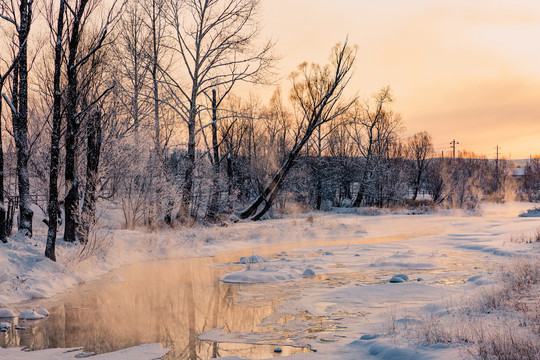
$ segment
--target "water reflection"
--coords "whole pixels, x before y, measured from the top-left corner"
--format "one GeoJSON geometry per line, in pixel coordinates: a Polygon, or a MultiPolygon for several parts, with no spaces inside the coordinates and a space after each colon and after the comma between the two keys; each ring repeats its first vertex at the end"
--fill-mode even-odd
{"type": "MultiPolygon", "coordinates": [[[[238,344],[216,343],[197,340],[197,334],[222,326],[226,332],[256,332],[258,323],[273,312],[273,301],[259,302],[256,306],[232,303],[239,286],[220,283],[218,276],[230,269],[205,265],[210,261],[221,262],[225,259],[200,259],[159,261],[125,267],[108,276],[108,280],[89,283],[62,295],[56,300],[20,304],[21,307],[47,307],[51,313],[48,319],[31,324],[26,323],[27,330],[21,331],[12,326],[8,332],[0,335],[0,347],[22,346],[34,350],[57,347],[82,347],[87,351],[99,353],[109,352],[145,343],[160,343],[173,349],[164,359],[203,359],[234,354],[256,358],[273,356],[273,347],[238,344]]],[[[286,348],[284,352],[303,351],[286,348]]]]}
{"type": "MultiPolygon", "coordinates": [[[[20,324],[28,329],[20,332],[13,325],[7,333],[0,333],[0,347],[22,346],[32,350],[61,347],[83,347],[85,351],[100,353],[109,352],[141,344],[158,342],[172,350],[164,359],[204,359],[232,355],[250,358],[266,358],[280,355],[273,352],[277,343],[283,350],[281,356],[297,352],[310,352],[309,348],[295,348],[282,345],[293,344],[307,344],[310,340],[333,341],[332,334],[342,328],[340,324],[344,317],[361,317],[365,314],[348,314],[342,313],[326,318],[315,318],[307,314],[279,315],[274,313],[279,301],[297,296],[304,290],[314,286],[335,287],[352,283],[364,283],[374,281],[373,276],[355,273],[335,274],[299,280],[294,283],[253,285],[249,287],[250,296],[238,296],[241,286],[221,283],[218,276],[235,269],[221,265],[255,253],[264,255],[305,246],[324,246],[328,240],[307,243],[273,244],[259,248],[227,253],[211,258],[176,260],[166,260],[130,265],[117,270],[102,279],[79,286],[52,299],[18,305],[19,309],[46,307],[51,315],[44,321],[20,324]],[[197,335],[214,328],[223,328],[224,332],[243,333],[249,335],[261,335],[258,340],[239,339],[239,343],[219,343],[198,340],[197,335]],[[250,346],[247,341],[259,343],[250,346]],[[266,338],[273,341],[259,341],[266,338]]],[[[402,235],[393,237],[362,239],[332,239],[331,246],[378,243],[406,240],[414,235],[402,235]]]]}

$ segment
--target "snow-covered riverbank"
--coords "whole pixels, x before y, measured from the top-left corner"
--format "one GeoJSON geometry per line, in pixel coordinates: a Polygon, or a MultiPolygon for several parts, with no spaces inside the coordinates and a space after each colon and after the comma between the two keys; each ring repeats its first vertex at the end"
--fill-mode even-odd
{"type": "Polygon", "coordinates": [[[481,214],[469,214],[458,211],[444,211],[429,215],[391,214],[376,216],[360,216],[349,213],[319,213],[257,223],[251,222],[230,223],[228,227],[193,228],[155,233],[117,230],[110,230],[97,239],[101,247],[81,254],[80,248],[59,243],[58,263],[53,263],[43,257],[45,229],[38,229],[34,240],[16,239],[0,247],[0,306],[18,311],[12,304],[21,300],[51,296],[82,282],[94,279],[112,269],[125,264],[153,259],[212,255],[222,251],[246,248],[269,247],[277,251],[265,261],[248,264],[245,270],[224,275],[223,280],[234,283],[256,283],[240,293],[243,302],[277,293],[283,295],[273,316],[266,320],[260,334],[227,334],[218,329],[202,334],[202,338],[227,342],[244,341],[257,342],[265,339],[269,332],[282,333],[287,342],[300,346],[308,346],[319,351],[307,355],[297,354],[291,357],[357,358],[355,354],[388,358],[402,354],[407,358],[448,358],[460,353],[456,346],[420,346],[406,343],[408,338],[392,327],[412,329],[411,324],[419,321],[416,314],[427,307],[440,310],[448,308],[448,303],[469,296],[497,283],[495,273],[499,265],[516,256],[535,258],[540,253],[539,244],[529,244],[511,240],[525,237],[540,227],[540,218],[517,216],[533,205],[516,203],[503,205],[485,205],[481,214]],[[406,274],[409,280],[402,283],[390,283],[391,276],[401,273],[406,274]],[[325,323],[314,332],[312,324],[317,319],[325,319],[325,323]]]}

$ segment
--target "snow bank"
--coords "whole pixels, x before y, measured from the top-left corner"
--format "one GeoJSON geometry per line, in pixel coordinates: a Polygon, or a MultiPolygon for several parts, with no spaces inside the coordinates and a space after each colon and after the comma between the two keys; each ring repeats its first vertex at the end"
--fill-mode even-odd
{"type": "Polygon", "coordinates": [[[25,351],[20,348],[8,348],[4,349],[0,348],[0,358],[15,360],[33,360],[44,359],[69,360],[83,358],[91,356],[92,360],[152,360],[159,359],[166,355],[171,350],[168,348],[163,348],[161,344],[146,344],[121,350],[111,353],[96,355],[92,356],[92,354],[83,352],[80,348],[63,349],[59,348],[36,351],[25,351]]]}
{"type": "Polygon", "coordinates": [[[534,209],[530,209],[526,212],[519,215],[521,217],[540,217],[540,208],[536,208],[534,209]]]}
{"type": "MultiPolygon", "coordinates": [[[[360,341],[363,334],[378,335],[390,309],[396,307],[415,310],[448,298],[450,292],[458,296],[492,282],[487,265],[503,261],[509,256],[538,256],[538,250],[529,245],[509,242],[511,234],[522,233],[540,227],[540,218],[521,218],[517,216],[531,204],[489,205],[484,206],[482,216],[469,217],[458,211],[442,211],[436,214],[416,216],[393,214],[381,216],[360,216],[356,214],[314,213],[312,222],[300,217],[260,222],[239,222],[228,227],[189,228],[152,234],[141,231],[112,230],[106,235],[98,252],[84,259],[78,255],[79,246],[58,242],[58,263],[43,258],[46,231],[37,229],[34,239],[14,238],[6,245],[0,243],[0,309],[16,301],[53,295],[78,283],[95,278],[118,266],[138,261],[193,256],[209,256],[219,251],[268,246],[274,254],[263,260],[256,257],[245,258],[242,271],[236,271],[221,277],[224,282],[243,284],[274,282],[271,288],[293,284],[298,288],[296,295],[277,310],[287,315],[300,313],[335,321],[333,331],[313,333],[318,353],[292,355],[291,358],[357,359],[360,354],[381,359],[399,355],[440,358],[456,358],[455,349],[415,348],[402,343],[389,344],[382,336],[360,341]],[[425,280],[392,284],[387,281],[401,271],[413,280],[420,276],[425,280]],[[318,276],[302,277],[308,268],[318,276]],[[326,286],[322,287],[316,282],[324,282],[326,286]]],[[[213,333],[218,340],[256,341],[268,337],[268,332],[224,335],[213,333]]],[[[66,348],[33,353],[41,358],[73,359],[78,352],[68,353],[66,348]]],[[[18,349],[0,350],[0,358],[26,358],[14,356],[30,356],[18,349]]],[[[137,360],[143,348],[95,359],[121,358],[125,355],[137,360]]],[[[299,315],[294,329],[303,340],[307,337],[299,324],[303,324],[299,315]]],[[[162,354],[163,348],[154,348],[158,353],[162,354]]],[[[282,333],[275,333],[276,338],[282,338],[282,333]]],[[[120,277],[111,281],[123,281],[120,277]]]]}
{"type": "Polygon", "coordinates": [[[290,280],[298,277],[293,274],[283,271],[282,272],[276,271],[252,270],[245,270],[247,271],[242,271],[228,274],[222,277],[221,280],[226,283],[238,284],[242,284],[263,283],[290,280]]]}
{"type": "Polygon", "coordinates": [[[21,312],[18,317],[21,320],[36,320],[45,318],[45,316],[38,313],[33,310],[24,310],[26,311],[21,312]]]}

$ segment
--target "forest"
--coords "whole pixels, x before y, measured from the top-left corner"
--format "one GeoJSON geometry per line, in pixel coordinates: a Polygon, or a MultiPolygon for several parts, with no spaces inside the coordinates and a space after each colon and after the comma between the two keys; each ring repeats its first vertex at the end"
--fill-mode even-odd
{"type": "Polygon", "coordinates": [[[259,220],[299,212],[347,207],[409,207],[426,211],[433,207],[453,207],[474,210],[480,201],[502,202],[514,199],[540,201],[540,156],[530,158],[517,177],[514,162],[503,158],[491,159],[468,150],[435,152],[431,135],[424,131],[406,137],[406,122],[395,107],[391,86],[371,90],[371,97],[359,97],[349,83],[363,48],[350,44],[346,36],[332,48],[326,64],[301,63],[293,74],[277,74],[275,64],[280,61],[272,41],[260,39],[259,0],[18,0],[0,0],[1,58],[0,67],[0,188],[0,240],[7,243],[16,222],[18,232],[32,238],[32,221],[40,220],[48,225],[46,256],[55,261],[55,243],[60,233],[66,242],[87,243],[99,220],[100,208],[105,202],[122,210],[126,230],[144,226],[150,229],[224,223],[241,219],[259,220]],[[267,99],[255,91],[260,88],[275,89],[267,99]],[[289,88],[275,86],[282,77],[287,77],[289,88]]]}

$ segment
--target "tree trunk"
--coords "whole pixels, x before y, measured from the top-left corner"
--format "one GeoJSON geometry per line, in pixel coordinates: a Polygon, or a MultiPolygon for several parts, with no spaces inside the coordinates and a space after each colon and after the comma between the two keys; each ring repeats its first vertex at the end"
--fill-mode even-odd
{"type": "MultiPolygon", "coordinates": [[[[79,194],[78,193],[78,180],[76,172],[76,166],[77,150],[76,143],[79,130],[79,124],[73,106],[77,104],[76,97],[76,90],[72,89],[71,92],[68,88],[68,108],[66,112],[67,130],[65,140],[66,144],[65,177],[66,192],[65,203],[65,223],[64,240],[67,242],[75,242],[76,238],[76,232],[78,220],[79,194]]],[[[73,83],[70,87],[77,87],[73,83]]]]}
{"type": "Polygon", "coordinates": [[[220,167],[219,150],[217,134],[217,108],[216,91],[212,89],[212,125],[211,123],[213,152],[212,154],[213,158],[212,165],[213,170],[212,189],[211,198],[207,210],[206,219],[210,221],[215,221],[217,217],[217,213],[219,212],[220,185],[219,181],[220,173],[220,167]]]}
{"type": "Polygon", "coordinates": [[[196,117],[194,105],[192,105],[192,109],[190,113],[190,117],[188,127],[188,143],[187,160],[185,174],[185,180],[183,189],[182,200],[182,207],[181,212],[184,217],[190,216],[189,210],[192,198],[193,186],[193,178],[195,167],[195,115],[196,117]]]}
{"type": "Polygon", "coordinates": [[[269,211],[289,172],[292,168],[297,157],[303,147],[307,142],[313,131],[313,129],[307,129],[300,143],[293,149],[280,169],[274,176],[271,182],[248,209],[244,210],[240,215],[243,220],[255,214],[259,206],[264,202],[265,206],[258,214],[254,216],[252,220],[257,221],[269,211]]]}
{"type": "Polygon", "coordinates": [[[421,170],[418,170],[418,174],[417,178],[415,182],[414,191],[412,199],[414,202],[417,198],[420,186],[422,173],[421,170]]]}
{"type": "Polygon", "coordinates": [[[46,244],[45,256],[53,261],[56,261],[55,248],[57,234],[59,201],[58,200],[58,181],[59,167],[60,147],[61,125],[62,120],[61,107],[62,97],[60,85],[62,58],[62,42],[64,23],[64,18],[65,0],[60,0],[57,28],[57,37],[55,47],[55,66],[53,82],[53,112],[50,157],[51,155],[49,178],[48,225],[47,246],[46,244]]]}
{"type": "Polygon", "coordinates": [[[98,174],[102,139],[102,115],[100,111],[96,111],[88,120],[87,129],[87,158],[86,181],[84,200],[82,211],[82,220],[80,228],[80,241],[85,244],[88,240],[90,228],[95,222],[95,217],[97,197],[98,174]]]}
{"type": "Polygon", "coordinates": [[[77,13],[74,17],[72,28],[71,38],[69,42],[69,55],[67,69],[68,84],[67,85],[66,127],[65,144],[66,153],[65,162],[65,184],[66,188],[65,209],[65,223],[64,240],[67,242],[75,242],[78,223],[79,204],[78,181],[76,170],[77,160],[77,140],[79,133],[81,114],[77,114],[79,92],[78,91],[77,56],[80,39],[81,24],[88,0],[81,0],[80,6],[77,13]]]}
{"type": "Polygon", "coordinates": [[[16,111],[13,117],[13,129],[17,151],[17,167],[19,198],[19,209],[18,228],[20,232],[30,237],[32,236],[32,226],[33,212],[30,207],[30,189],[28,169],[28,103],[28,78],[27,55],[27,42],[30,26],[32,13],[31,4],[26,0],[22,0],[20,4],[20,25],[18,30],[19,34],[19,55],[15,71],[13,85],[13,104],[16,111]]]}
{"type": "MultiPolygon", "coordinates": [[[[0,133],[0,241],[3,243],[7,243],[6,224],[6,210],[4,204],[4,159],[2,139],[1,132],[0,133]]],[[[2,129],[2,106],[3,102],[1,98],[1,95],[3,87],[3,81],[0,84],[0,129],[2,129]]]]}
{"type": "Polygon", "coordinates": [[[322,181],[319,171],[317,174],[316,194],[316,210],[320,211],[321,210],[322,200],[322,181]]]}
{"type": "Polygon", "coordinates": [[[370,140],[370,142],[367,156],[366,157],[366,166],[364,167],[364,171],[362,171],[362,177],[360,181],[360,186],[358,189],[358,194],[356,195],[356,199],[354,199],[353,207],[359,207],[364,199],[364,197],[366,190],[366,184],[368,180],[371,163],[371,148],[372,140],[370,140]]]}
{"type": "MultiPolygon", "coordinates": [[[[153,39],[153,50],[152,69],[153,93],[154,109],[153,107],[154,115],[154,143],[156,155],[158,160],[161,160],[161,145],[160,134],[159,111],[159,93],[157,73],[158,71],[158,59],[157,46],[156,31],[157,31],[155,22],[156,22],[155,16],[152,23],[153,39]]],[[[154,15],[155,13],[155,4],[153,5],[154,9],[154,15]]]]}

